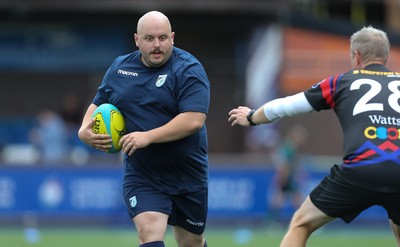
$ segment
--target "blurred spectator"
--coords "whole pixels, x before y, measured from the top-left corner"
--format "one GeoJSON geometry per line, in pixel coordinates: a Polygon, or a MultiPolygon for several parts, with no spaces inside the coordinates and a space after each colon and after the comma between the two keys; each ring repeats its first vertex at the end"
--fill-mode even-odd
{"type": "Polygon", "coordinates": [[[65,124],[67,139],[68,146],[69,160],[72,164],[77,165],[87,165],[89,158],[89,153],[90,149],[85,145],[81,141],[78,136],[78,130],[79,130],[84,112],[81,106],[82,105],[81,100],[76,94],[70,93],[65,96],[61,105],[60,114],[65,124]]]}
{"type": "Polygon", "coordinates": [[[77,135],[79,127],[80,127],[82,118],[84,113],[81,107],[81,103],[79,97],[74,94],[69,94],[67,95],[66,95],[63,101],[62,107],[60,111],[61,116],[65,123],[68,135],[68,140],[71,145],[78,145],[81,143],[77,135]]]}
{"type": "Polygon", "coordinates": [[[273,160],[275,171],[271,186],[272,190],[269,199],[269,204],[271,212],[270,217],[275,220],[281,221],[281,215],[282,211],[285,207],[290,206],[294,209],[297,209],[300,205],[304,198],[301,189],[300,189],[304,179],[305,173],[301,166],[301,154],[299,149],[306,143],[308,136],[308,131],[303,125],[294,125],[287,133],[274,155],[273,160]]]}
{"type": "Polygon", "coordinates": [[[68,157],[68,141],[67,143],[68,134],[66,130],[66,126],[62,118],[57,113],[47,109],[43,109],[37,116],[35,125],[30,133],[30,140],[33,145],[37,148],[40,154],[40,158],[39,161],[40,163],[57,165],[62,162],[65,162],[68,157]]]}

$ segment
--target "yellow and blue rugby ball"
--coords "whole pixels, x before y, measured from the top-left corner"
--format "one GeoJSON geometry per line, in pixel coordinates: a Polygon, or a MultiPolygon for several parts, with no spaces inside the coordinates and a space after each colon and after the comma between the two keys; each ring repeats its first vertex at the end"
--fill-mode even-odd
{"type": "Polygon", "coordinates": [[[105,103],[98,106],[98,107],[93,114],[94,122],[93,128],[93,132],[97,134],[107,134],[111,136],[112,142],[112,147],[106,152],[111,153],[116,153],[121,150],[121,146],[117,145],[120,139],[126,133],[126,129],[125,120],[122,114],[117,107],[109,103],[105,103]]]}

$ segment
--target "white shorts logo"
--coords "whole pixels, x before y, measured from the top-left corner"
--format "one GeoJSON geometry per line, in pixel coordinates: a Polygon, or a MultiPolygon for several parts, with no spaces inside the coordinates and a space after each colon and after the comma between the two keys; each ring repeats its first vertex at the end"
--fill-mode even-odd
{"type": "Polygon", "coordinates": [[[136,196],[132,196],[134,197],[129,198],[130,206],[133,208],[136,206],[137,202],[136,196]]]}
{"type": "Polygon", "coordinates": [[[167,75],[159,75],[156,81],[155,85],[158,87],[162,86],[165,82],[167,77],[167,75]]]}
{"type": "Polygon", "coordinates": [[[205,225],[204,224],[203,222],[196,222],[189,219],[186,219],[186,222],[192,225],[201,227],[205,225]]]}

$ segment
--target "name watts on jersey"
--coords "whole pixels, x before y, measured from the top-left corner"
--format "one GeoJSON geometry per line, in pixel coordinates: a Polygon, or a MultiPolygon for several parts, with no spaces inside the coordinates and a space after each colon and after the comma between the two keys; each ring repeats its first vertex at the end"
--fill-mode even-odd
{"type": "Polygon", "coordinates": [[[133,76],[138,76],[138,73],[136,72],[128,71],[119,69],[117,72],[119,74],[133,76]]]}
{"type": "Polygon", "coordinates": [[[369,115],[369,117],[372,123],[374,124],[391,125],[399,125],[400,127],[400,118],[392,117],[386,117],[379,115],[369,115]]]}

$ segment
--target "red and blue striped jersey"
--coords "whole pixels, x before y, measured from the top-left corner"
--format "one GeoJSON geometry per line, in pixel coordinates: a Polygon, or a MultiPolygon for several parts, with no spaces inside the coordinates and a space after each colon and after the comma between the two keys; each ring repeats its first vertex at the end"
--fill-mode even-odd
{"type": "Polygon", "coordinates": [[[343,163],[341,167],[341,175],[350,182],[361,186],[380,191],[393,191],[400,192],[400,144],[400,74],[392,71],[380,64],[372,64],[362,69],[352,70],[345,73],[326,78],[305,92],[305,96],[313,108],[317,111],[328,109],[334,109],[342,128],[344,145],[343,163]]]}

